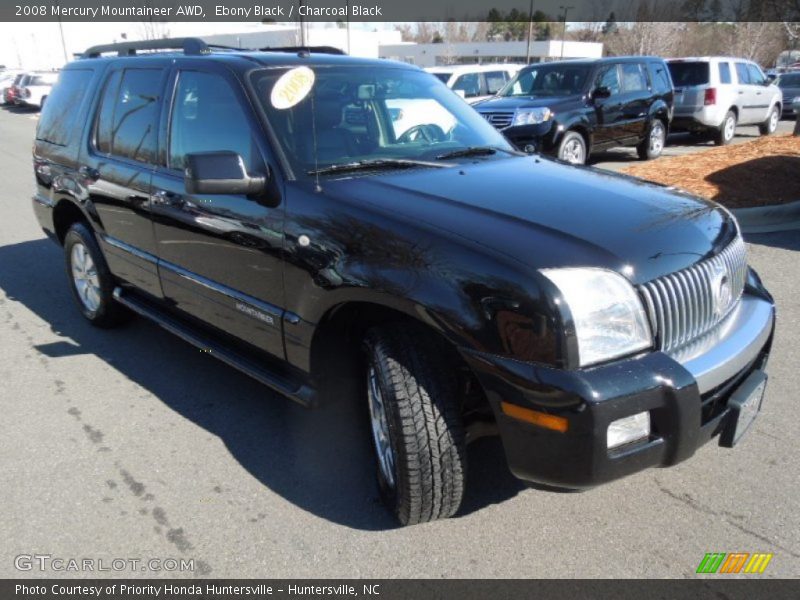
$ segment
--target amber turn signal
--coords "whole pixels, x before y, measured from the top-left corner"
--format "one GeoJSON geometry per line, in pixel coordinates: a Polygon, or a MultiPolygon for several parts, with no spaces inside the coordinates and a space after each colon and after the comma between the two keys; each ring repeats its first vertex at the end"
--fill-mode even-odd
{"type": "Polygon", "coordinates": [[[501,407],[503,413],[513,418],[545,428],[560,432],[566,432],[568,428],[568,420],[563,417],[556,416],[511,404],[503,401],[501,407]]]}

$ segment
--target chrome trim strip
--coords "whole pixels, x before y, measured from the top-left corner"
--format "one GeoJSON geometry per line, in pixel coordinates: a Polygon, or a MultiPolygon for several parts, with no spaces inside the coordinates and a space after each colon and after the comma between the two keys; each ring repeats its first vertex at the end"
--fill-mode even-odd
{"type": "Polygon", "coordinates": [[[725,320],[718,327],[689,345],[675,352],[668,354],[677,361],[694,376],[701,394],[722,384],[732,378],[756,358],[763,348],[772,332],[774,319],[774,306],[769,302],[755,296],[745,295],[725,320]]]}
{"type": "Polygon", "coordinates": [[[105,234],[98,234],[100,239],[104,242],[113,247],[124,251],[154,265],[158,265],[158,258],[153,255],[105,234]]]}

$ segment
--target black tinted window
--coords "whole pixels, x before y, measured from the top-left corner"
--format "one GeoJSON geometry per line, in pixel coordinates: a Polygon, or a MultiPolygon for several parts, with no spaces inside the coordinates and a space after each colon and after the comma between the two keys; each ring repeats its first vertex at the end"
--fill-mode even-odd
{"type": "Polygon", "coordinates": [[[180,73],[170,125],[170,168],[184,169],[186,154],[207,151],[232,151],[241,155],[248,169],[253,172],[259,168],[258,151],[254,149],[253,137],[250,126],[243,110],[228,82],[220,76],[209,73],[186,71],[180,73]]]}
{"type": "Polygon", "coordinates": [[[40,118],[37,131],[37,139],[60,145],[67,145],[75,122],[76,117],[89,89],[89,85],[94,71],[88,69],[72,69],[61,72],[58,81],[51,91],[40,118]]]}
{"type": "Polygon", "coordinates": [[[780,76],[777,83],[781,87],[800,87],[800,73],[796,74],[785,74],[780,76]]]}
{"type": "Polygon", "coordinates": [[[709,83],[709,64],[706,62],[672,62],[668,64],[672,80],[676,88],[691,86],[705,85],[709,83]]]}
{"type": "Polygon", "coordinates": [[[109,80],[106,86],[97,126],[96,144],[99,151],[143,162],[155,162],[157,122],[162,69],[133,69],[122,72],[116,71],[109,80]]]}
{"type": "Polygon", "coordinates": [[[719,68],[719,73],[720,83],[731,83],[732,81],[730,67],[729,63],[725,62],[720,62],[718,66],[719,68]]]}
{"type": "Polygon", "coordinates": [[[648,87],[645,75],[641,65],[636,63],[624,63],[621,65],[622,73],[622,86],[624,91],[627,92],[644,91],[648,87]]]}
{"type": "Polygon", "coordinates": [[[665,93],[671,91],[673,86],[670,77],[668,69],[664,63],[649,63],[650,71],[654,89],[657,93],[665,93]]]}
{"type": "Polygon", "coordinates": [[[736,70],[737,74],[738,82],[742,84],[746,84],[750,83],[750,78],[746,63],[735,63],[736,70]]]}

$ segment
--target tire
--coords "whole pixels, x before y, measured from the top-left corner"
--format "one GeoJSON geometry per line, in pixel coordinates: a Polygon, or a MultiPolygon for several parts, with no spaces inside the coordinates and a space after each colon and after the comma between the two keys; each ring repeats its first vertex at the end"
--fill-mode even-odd
{"type": "Polygon", "coordinates": [[[437,338],[414,326],[396,324],[371,328],[364,341],[366,393],[378,472],[378,482],[383,500],[402,525],[411,525],[449,517],[456,513],[463,498],[466,469],[465,436],[458,403],[455,370],[446,358],[449,352],[437,338]]]}
{"type": "Polygon", "coordinates": [[[780,113],[776,105],[770,111],[768,116],[765,122],[759,125],[759,131],[761,135],[773,135],[777,129],[778,123],[780,119],[780,113]]]}
{"type": "Polygon", "coordinates": [[[85,224],[79,222],[71,226],[64,238],[65,263],[70,289],[77,306],[85,318],[93,325],[104,328],[114,327],[130,318],[130,312],[114,300],[113,293],[115,283],[93,234],[85,224]]]}
{"type": "Polygon", "coordinates": [[[713,138],[714,144],[718,146],[726,145],[730,143],[735,135],[735,131],[737,119],[735,113],[732,111],[728,111],[725,116],[721,125],[714,133],[713,138]]]}
{"type": "Polygon", "coordinates": [[[654,119],[650,124],[646,138],[637,146],[637,152],[640,159],[645,160],[650,160],[658,158],[662,154],[666,141],[666,128],[662,120],[658,119],[654,119]]]}
{"type": "Polygon", "coordinates": [[[588,155],[587,151],[586,142],[582,135],[575,131],[567,131],[563,136],[557,150],[557,158],[571,164],[585,164],[588,155]]]}

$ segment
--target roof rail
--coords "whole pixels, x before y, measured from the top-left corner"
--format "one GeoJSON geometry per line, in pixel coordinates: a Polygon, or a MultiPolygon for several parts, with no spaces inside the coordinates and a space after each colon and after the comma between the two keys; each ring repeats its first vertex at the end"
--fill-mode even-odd
{"type": "Polygon", "coordinates": [[[157,51],[162,50],[182,50],[187,55],[202,55],[210,52],[210,46],[201,39],[190,37],[178,38],[136,41],[94,46],[89,48],[83,53],[82,58],[96,58],[105,53],[116,52],[119,57],[136,56],[139,50],[157,51]]]}
{"type": "Polygon", "coordinates": [[[340,49],[330,46],[285,46],[281,47],[267,47],[259,48],[259,51],[272,52],[303,53],[317,53],[339,55],[345,55],[346,53],[340,49]]]}

